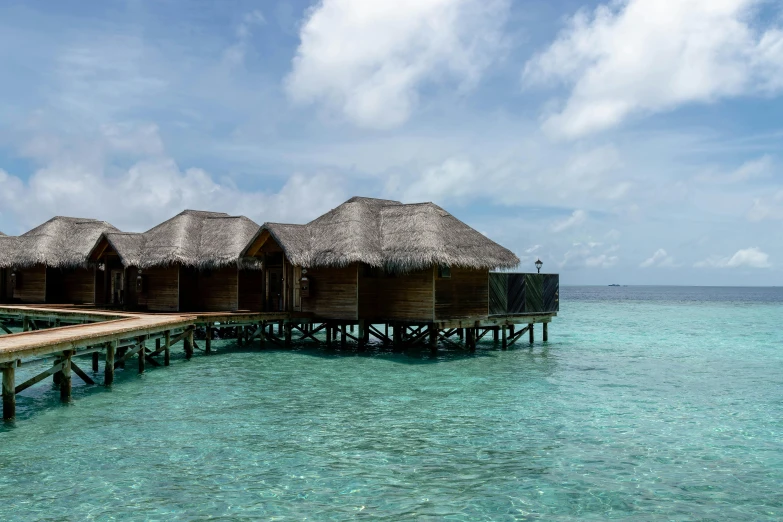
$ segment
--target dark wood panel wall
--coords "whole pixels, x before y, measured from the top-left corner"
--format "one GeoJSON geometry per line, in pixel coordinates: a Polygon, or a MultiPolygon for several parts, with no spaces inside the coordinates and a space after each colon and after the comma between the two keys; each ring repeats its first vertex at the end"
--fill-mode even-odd
{"type": "Polygon", "coordinates": [[[187,308],[181,308],[185,310],[195,310],[208,312],[223,311],[234,311],[238,309],[238,271],[236,266],[229,266],[217,270],[197,272],[196,291],[196,300],[187,308]]]}
{"type": "Polygon", "coordinates": [[[13,296],[11,292],[10,277],[10,269],[4,268],[0,268],[0,303],[7,303],[11,301],[13,296]]]}
{"type": "Polygon", "coordinates": [[[13,291],[13,299],[25,303],[42,303],[46,302],[46,279],[47,271],[45,265],[38,265],[24,269],[17,270],[18,278],[16,287],[13,291]]]}
{"type": "Polygon", "coordinates": [[[378,270],[374,270],[362,265],[359,271],[359,317],[368,320],[381,320],[432,321],[434,316],[434,272],[433,268],[402,274],[389,274],[378,270]]]}
{"type": "Polygon", "coordinates": [[[65,270],[50,268],[47,269],[46,283],[47,285],[47,303],[70,304],[83,304],[94,303],[95,293],[95,269],[91,267],[89,268],[65,269],[65,270]]]}
{"type": "Polygon", "coordinates": [[[261,270],[239,270],[238,279],[238,308],[242,310],[257,311],[263,310],[263,290],[264,272],[261,270]]]}
{"type": "Polygon", "coordinates": [[[435,318],[439,320],[473,317],[486,317],[488,313],[488,270],[477,270],[451,267],[451,277],[445,278],[436,276],[435,283],[435,318]]]}
{"type": "Polygon", "coordinates": [[[341,320],[358,320],[358,264],[352,264],[343,268],[328,268],[308,269],[307,274],[310,281],[310,297],[301,297],[301,307],[303,312],[312,312],[316,317],[341,320]]]}
{"type": "MultiPolygon", "coordinates": [[[[174,312],[179,310],[179,278],[180,272],[178,264],[166,267],[155,267],[143,270],[144,283],[143,291],[135,294],[138,306],[153,311],[174,312]]],[[[136,272],[128,281],[128,286],[135,287],[136,283],[136,272]]]]}

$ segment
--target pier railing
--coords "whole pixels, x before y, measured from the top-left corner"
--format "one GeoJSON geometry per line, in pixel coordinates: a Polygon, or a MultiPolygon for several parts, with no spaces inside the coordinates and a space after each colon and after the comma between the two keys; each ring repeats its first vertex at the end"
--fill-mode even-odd
{"type": "Polygon", "coordinates": [[[489,273],[489,315],[528,314],[555,312],[559,312],[559,274],[519,273],[489,273]]]}

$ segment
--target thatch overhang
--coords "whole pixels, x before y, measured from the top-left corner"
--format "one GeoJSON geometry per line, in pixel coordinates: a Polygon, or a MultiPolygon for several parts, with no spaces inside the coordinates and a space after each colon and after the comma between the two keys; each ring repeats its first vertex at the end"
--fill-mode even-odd
{"type": "Polygon", "coordinates": [[[117,231],[117,229],[107,222],[91,219],[58,216],[21,235],[9,240],[10,236],[3,236],[0,257],[0,266],[9,266],[24,268],[36,265],[43,265],[53,268],[86,268],[91,250],[97,239],[106,231],[117,231]]]}
{"type": "Polygon", "coordinates": [[[358,262],[396,272],[407,272],[439,265],[476,269],[514,268],[520,263],[518,257],[433,203],[405,204],[396,201],[354,197],[338,207],[305,225],[264,224],[242,254],[254,256],[268,236],[278,243],[292,263],[306,268],[329,267],[341,267],[358,262]]]}
{"type": "Polygon", "coordinates": [[[94,245],[93,256],[100,255],[101,250],[108,245],[117,253],[124,266],[133,266],[143,269],[159,266],[179,265],[197,268],[201,270],[216,269],[232,265],[244,268],[259,268],[258,260],[242,260],[240,254],[247,243],[258,231],[259,225],[244,216],[231,216],[224,213],[186,210],[181,213],[143,233],[107,233],[94,245]]]}

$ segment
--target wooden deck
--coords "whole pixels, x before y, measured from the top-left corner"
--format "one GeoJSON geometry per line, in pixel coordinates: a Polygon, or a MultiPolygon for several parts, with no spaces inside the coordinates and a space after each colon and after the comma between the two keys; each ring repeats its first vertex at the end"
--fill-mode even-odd
{"type": "Polygon", "coordinates": [[[299,312],[276,312],[144,313],[104,310],[81,306],[59,305],[0,305],[0,330],[9,331],[4,322],[21,322],[25,331],[0,335],[0,369],[2,376],[3,419],[12,419],[15,415],[15,395],[50,376],[59,387],[62,401],[71,400],[71,371],[88,384],[95,384],[92,377],[81,369],[72,358],[91,353],[93,377],[98,371],[101,353],[105,354],[103,385],[112,385],[115,367],[123,367],[130,358],[136,356],[139,374],[144,372],[147,363],[157,366],[168,366],[172,346],[182,342],[186,358],[193,357],[194,347],[209,355],[214,332],[223,328],[222,336],[235,334],[238,344],[247,344],[257,340],[261,346],[268,342],[283,347],[291,346],[294,332],[302,339],[309,339],[320,345],[324,340],[315,336],[322,331],[327,347],[338,341],[344,349],[348,340],[354,341],[362,352],[373,336],[384,345],[392,346],[396,352],[415,345],[429,346],[434,356],[439,344],[475,351],[477,342],[489,334],[505,350],[528,333],[530,345],[534,343],[534,324],[542,324],[544,341],[548,340],[547,325],[558,313],[508,314],[421,323],[390,321],[371,324],[365,321],[330,320],[299,312]],[[17,386],[15,382],[15,368],[25,360],[43,357],[54,357],[53,366],[17,386]],[[203,328],[203,351],[196,343],[194,335],[196,328],[203,328]],[[163,356],[163,364],[154,358],[163,356]]]}

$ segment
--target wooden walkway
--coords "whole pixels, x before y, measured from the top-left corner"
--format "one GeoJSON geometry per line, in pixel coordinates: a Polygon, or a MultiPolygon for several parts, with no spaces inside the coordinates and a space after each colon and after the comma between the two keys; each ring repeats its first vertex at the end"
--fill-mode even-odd
{"type": "Polygon", "coordinates": [[[0,330],[10,331],[4,321],[22,322],[24,332],[0,334],[0,369],[2,377],[3,419],[15,418],[15,395],[50,376],[59,388],[62,401],[69,401],[71,397],[71,373],[75,374],[87,384],[95,384],[92,378],[75,363],[74,357],[91,353],[93,374],[98,372],[101,352],[105,355],[103,385],[112,385],[115,368],[125,367],[125,362],[136,355],[139,373],[143,373],[147,364],[158,366],[169,366],[171,347],[182,342],[186,358],[192,357],[195,347],[210,355],[212,338],[216,329],[230,329],[227,334],[235,336],[239,344],[247,344],[257,339],[262,347],[267,341],[282,347],[291,346],[293,333],[320,344],[324,341],[316,337],[317,332],[325,333],[327,347],[338,341],[343,349],[349,339],[356,342],[361,352],[369,344],[370,335],[399,352],[410,346],[429,345],[434,356],[440,343],[475,352],[477,342],[490,333],[504,350],[528,334],[531,346],[534,340],[534,324],[542,324],[544,341],[548,340],[547,325],[558,313],[511,314],[424,323],[329,320],[298,312],[283,312],[151,313],[122,312],[64,305],[0,305],[0,330]],[[15,369],[24,359],[54,357],[53,366],[17,386],[15,380],[15,369]],[[204,327],[204,350],[196,345],[194,334],[197,327],[204,327]],[[162,364],[157,358],[163,356],[162,364]]]}

